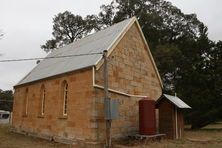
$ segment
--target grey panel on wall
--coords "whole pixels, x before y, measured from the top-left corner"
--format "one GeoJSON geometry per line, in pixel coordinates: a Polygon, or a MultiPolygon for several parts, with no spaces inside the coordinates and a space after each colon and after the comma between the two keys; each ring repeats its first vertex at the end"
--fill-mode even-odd
{"type": "Polygon", "coordinates": [[[114,120],[112,119],[117,119],[119,118],[119,114],[118,107],[119,109],[119,104],[118,100],[114,100],[110,99],[109,101],[109,99],[105,99],[105,119],[114,120]]]}

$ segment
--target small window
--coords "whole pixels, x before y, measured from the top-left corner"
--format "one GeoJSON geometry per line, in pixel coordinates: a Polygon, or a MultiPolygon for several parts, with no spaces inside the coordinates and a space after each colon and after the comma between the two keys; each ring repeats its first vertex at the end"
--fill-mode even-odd
{"type": "Polygon", "coordinates": [[[64,80],[63,87],[63,115],[67,115],[67,111],[68,97],[68,83],[65,81],[64,80]]]}
{"type": "Polygon", "coordinates": [[[23,114],[25,116],[29,115],[28,114],[28,99],[29,101],[28,94],[28,89],[26,89],[25,94],[24,101],[23,114]]]}
{"type": "Polygon", "coordinates": [[[45,105],[46,91],[44,85],[41,87],[41,105],[40,103],[41,108],[40,110],[41,112],[40,111],[41,115],[44,115],[45,111],[45,105]]]}

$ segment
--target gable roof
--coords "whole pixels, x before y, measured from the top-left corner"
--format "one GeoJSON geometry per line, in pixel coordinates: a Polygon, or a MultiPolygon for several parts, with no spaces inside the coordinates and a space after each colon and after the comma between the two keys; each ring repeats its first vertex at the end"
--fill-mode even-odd
{"type": "MultiPolygon", "coordinates": [[[[75,55],[84,54],[97,53],[102,52],[107,49],[109,55],[121,39],[132,25],[134,23],[136,23],[140,30],[142,36],[147,47],[149,55],[150,55],[152,63],[155,69],[162,86],[162,82],[154,61],[149,49],[148,45],[141,30],[137,20],[135,17],[128,19],[113,25],[105,29],[90,35],[86,37],[76,41],[68,45],[58,49],[49,54],[46,58],[50,57],[75,55]]],[[[92,55],[74,56],[63,58],[59,58],[45,59],[41,61],[38,65],[19,82],[16,86],[32,82],[43,79],[73,71],[93,66],[97,66],[102,60],[102,54],[94,54],[92,55]]]]}
{"type": "Polygon", "coordinates": [[[177,107],[183,109],[188,108],[192,108],[184,102],[179,98],[176,96],[169,95],[165,94],[164,94],[157,100],[156,104],[158,105],[163,98],[165,98],[175,105],[177,107]]]}

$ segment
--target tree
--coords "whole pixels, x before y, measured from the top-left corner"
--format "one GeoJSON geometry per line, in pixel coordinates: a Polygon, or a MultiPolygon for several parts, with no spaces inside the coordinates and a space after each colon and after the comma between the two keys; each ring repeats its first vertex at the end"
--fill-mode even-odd
{"type": "Polygon", "coordinates": [[[88,15],[87,17],[83,19],[81,16],[72,14],[72,13],[68,11],[64,11],[66,12],[60,13],[53,18],[53,33],[52,31],[53,38],[49,40],[48,39],[44,45],[41,45],[41,48],[44,49],[45,52],[49,52],[55,49],[71,43],[85,36],[90,33],[93,29],[98,29],[96,25],[96,16],[92,15],[88,15]]]}
{"type": "Polygon", "coordinates": [[[221,42],[215,43],[208,38],[208,29],[203,23],[198,20],[195,14],[190,14],[188,15],[181,12],[181,10],[174,6],[169,2],[162,0],[114,0],[108,5],[104,5],[101,7],[101,11],[98,16],[99,22],[104,22],[103,26],[109,26],[120,21],[131,17],[136,16],[141,26],[143,32],[150,46],[162,78],[164,85],[164,92],[171,93],[176,93],[183,98],[188,104],[192,106],[192,110],[186,113],[186,120],[191,123],[193,129],[200,128],[208,124],[221,119],[221,107],[218,106],[222,104],[221,97],[222,99],[221,81],[222,77],[221,64],[221,42]]]}
{"type": "MultiPolygon", "coordinates": [[[[222,106],[222,87],[221,89],[222,83],[222,42],[220,41],[216,43],[214,43],[210,42],[211,46],[210,50],[207,54],[203,55],[206,56],[204,63],[204,67],[202,70],[203,75],[202,82],[199,86],[200,88],[196,97],[200,97],[192,102],[195,109],[190,115],[192,124],[192,128],[195,129],[206,125],[213,122],[218,121],[222,119],[221,110],[222,112],[221,104],[222,106]],[[198,120],[195,119],[195,116],[198,116],[198,120]]],[[[204,45],[203,43],[200,45],[204,45]]]]}
{"type": "Polygon", "coordinates": [[[13,91],[11,90],[6,90],[4,91],[0,89],[0,110],[3,110],[12,111],[13,103],[13,91]]]}
{"type": "Polygon", "coordinates": [[[143,31],[150,44],[155,47],[155,46],[160,44],[172,42],[182,37],[187,36],[195,38],[199,31],[199,25],[202,23],[197,19],[195,14],[186,15],[182,13],[180,9],[177,8],[170,3],[163,0],[155,0],[157,1],[151,0],[115,0],[109,5],[102,5],[102,10],[99,14],[99,18],[108,26],[133,16],[137,17],[143,31]]]}

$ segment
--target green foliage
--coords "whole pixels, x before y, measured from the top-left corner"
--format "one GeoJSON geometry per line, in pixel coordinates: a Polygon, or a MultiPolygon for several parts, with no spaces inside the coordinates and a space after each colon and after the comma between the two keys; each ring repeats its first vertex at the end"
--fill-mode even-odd
{"type": "Polygon", "coordinates": [[[106,25],[110,25],[128,18],[135,16],[137,17],[142,29],[145,34],[145,36],[148,40],[150,46],[154,47],[158,45],[167,43],[167,44],[184,37],[194,38],[198,35],[199,29],[198,25],[201,24],[197,18],[195,14],[186,15],[181,12],[181,10],[171,5],[171,3],[163,0],[114,0],[110,5],[102,6],[102,10],[99,15],[99,17],[106,25]],[[104,20],[105,17],[105,22],[104,20]]]}
{"type": "Polygon", "coordinates": [[[153,55],[155,58],[157,67],[161,70],[161,72],[160,74],[165,86],[166,90],[170,90],[175,89],[175,81],[179,78],[181,77],[177,74],[179,70],[179,69],[178,65],[180,64],[182,56],[182,54],[181,52],[176,45],[172,44],[166,44],[162,45],[157,45],[155,51],[153,55]]]}
{"type": "Polygon", "coordinates": [[[206,55],[207,57],[205,62],[204,60],[204,67],[201,72],[203,72],[199,75],[203,78],[200,80],[201,84],[199,84],[199,89],[195,97],[200,97],[192,102],[195,109],[191,114],[190,117],[194,119],[190,120],[192,121],[192,128],[194,129],[199,127],[199,125],[205,126],[211,122],[215,122],[216,121],[221,120],[222,116],[221,111],[222,113],[222,107],[221,109],[222,101],[222,50],[221,41],[220,41],[216,43],[212,43],[212,46],[209,51],[206,55]],[[195,120],[194,117],[197,115],[199,120],[195,120]]]}
{"type": "Polygon", "coordinates": [[[85,18],[84,19],[80,16],[79,15],[75,15],[68,11],[64,11],[66,12],[60,13],[53,18],[53,33],[52,31],[53,38],[49,40],[48,39],[44,45],[41,45],[41,48],[45,50],[43,51],[49,52],[57,48],[62,47],[65,45],[66,45],[85,36],[90,33],[93,29],[98,29],[98,27],[96,25],[97,18],[93,15],[89,15],[85,18]]]}
{"type": "Polygon", "coordinates": [[[13,101],[13,94],[12,90],[8,90],[4,91],[0,89],[0,110],[12,111],[13,101]]]}

